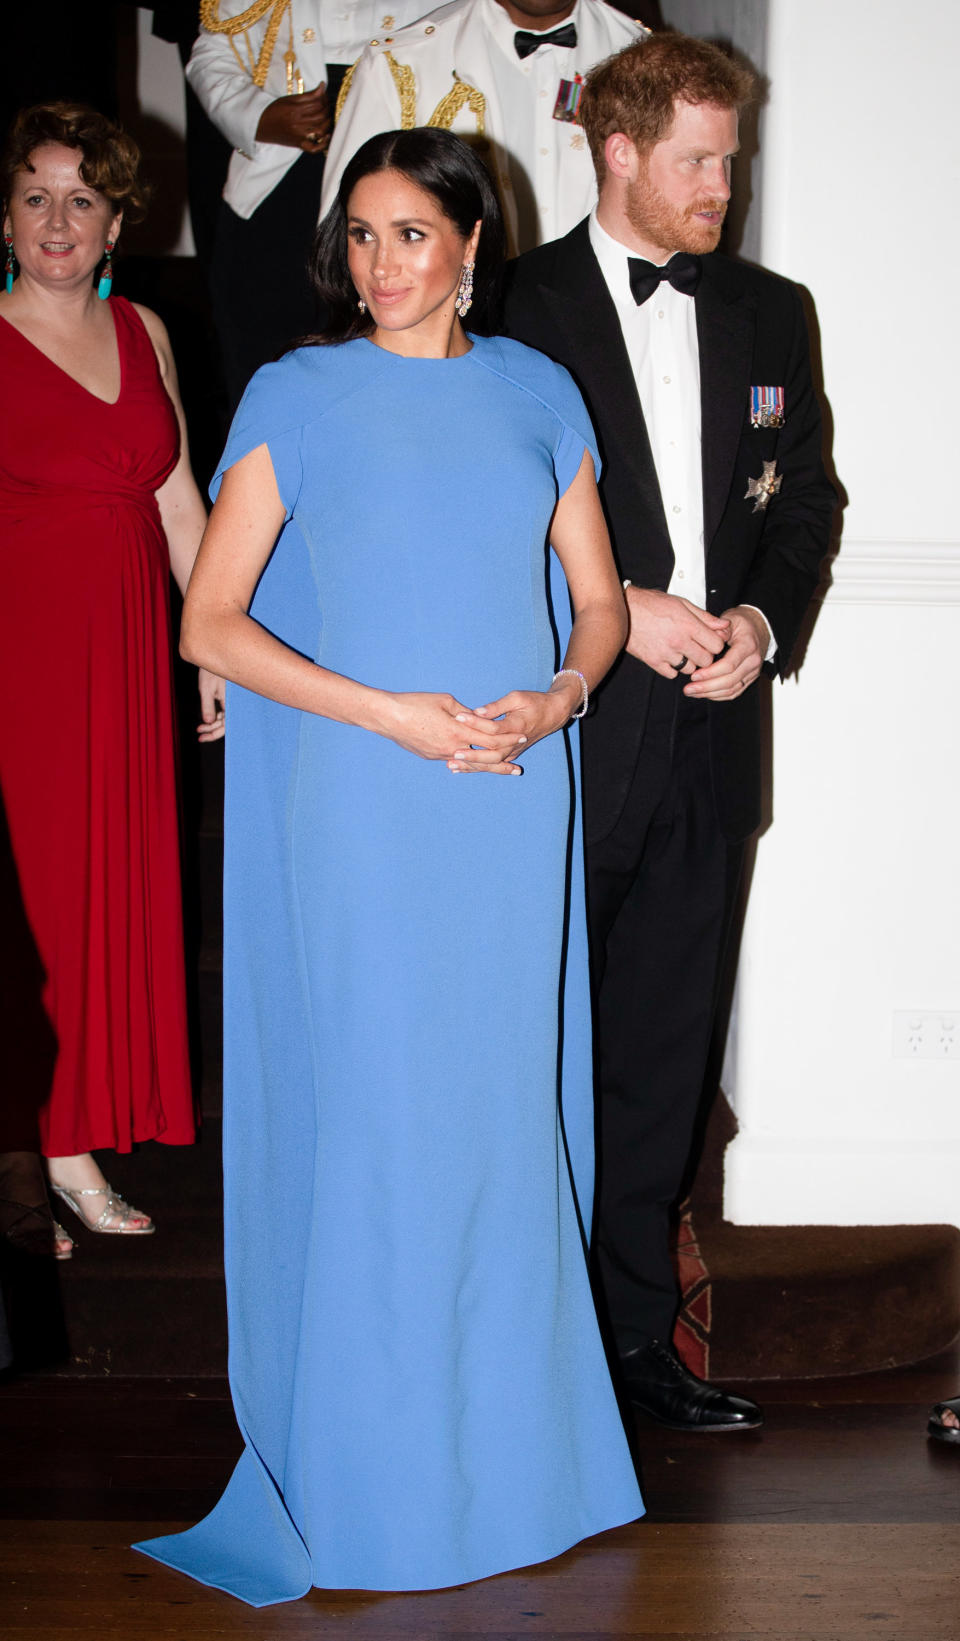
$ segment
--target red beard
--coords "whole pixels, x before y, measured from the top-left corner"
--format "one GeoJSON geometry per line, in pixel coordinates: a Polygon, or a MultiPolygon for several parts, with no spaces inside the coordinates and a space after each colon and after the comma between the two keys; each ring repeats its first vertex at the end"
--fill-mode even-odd
{"type": "Polygon", "coordinates": [[[668,252],[683,251],[695,254],[709,252],[717,247],[727,207],[726,201],[707,196],[682,209],[675,206],[644,176],[630,186],[626,203],[627,217],[635,231],[648,241],[668,252]],[[720,221],[714,225],[698,221],[698,214],[704,212],[719,213],[720,221]]]}

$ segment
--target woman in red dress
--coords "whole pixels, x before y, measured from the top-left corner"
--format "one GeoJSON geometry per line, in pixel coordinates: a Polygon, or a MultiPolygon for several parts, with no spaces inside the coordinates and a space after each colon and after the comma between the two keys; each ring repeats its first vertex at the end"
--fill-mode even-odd
{"type": "MultiPolygon", "coordinates": [[[[148,1234],[154,1223],[113,1194],[91,1151],[107,1147],[126,1153],[139,1140],[191,1144],[196,1124],[187,1053],[174,724],[170,658],[169,573],[185,588],[206,518],[192,475],[169,340],[157,316],[110,293],[110,257],[124,214],[141,210],[137,148],[120,129],[90,109],[59,102],[22,111],[14,126],[0,173],[5,206],[6,289],[0,295],[0,567],[7,611],[0,653],[0,783],[23,906],[43,976],[42,1002],[56,1041],[55,1064],[34,1110],[51,1186],[93,1231],[148,1234]]],[[[223,734],[222,682],[201,671],[201,740],[223,734]]],[[[72,1244],[57,1228],[56,1253],[64,1258],[72,1244]]],[[[30,1083],[26,1065],[11,1100],[30,1083]]]]}

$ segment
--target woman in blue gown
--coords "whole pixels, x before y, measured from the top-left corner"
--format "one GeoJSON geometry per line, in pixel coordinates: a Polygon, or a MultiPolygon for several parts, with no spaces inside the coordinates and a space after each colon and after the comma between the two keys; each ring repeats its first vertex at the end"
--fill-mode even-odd
{"type": "Polygon", "coordinates": [[[642,1504],[599,1338],[584,1254],[592,1191],[591,1047],[573,720],[624,640],[624,605],[597,498],[593,434],[578,392],[563,369],[518,343],[463,330],[472,287],[481,330],[503,256],[498,207],[484,168],[465,144],[443,131],[422,130],[377,136],[356,154],[317,241],[318,281],[331,318],[325,335],[256,373],[240,406],[214,487],[221,486],[186,601],[182,651],[231,680],[225,876],[225,1180],[231,1386],[246,1449],[217,1508],[193,1530],[138,1546],[156,1558],[257,1605],[298,1597],[311,1588],[436,1589],[550,1558],[586,1536],[638,1517],[642,1504]]]}

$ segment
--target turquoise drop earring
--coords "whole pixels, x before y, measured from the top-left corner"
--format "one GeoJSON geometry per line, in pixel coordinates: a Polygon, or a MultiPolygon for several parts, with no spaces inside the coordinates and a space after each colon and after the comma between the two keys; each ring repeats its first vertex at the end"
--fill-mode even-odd
{"type": "Polygon", "coordinates": [[[105,300],[110,296],[113,276],[111,257],[115,242],[107,241],[104,254],[105,258],[105,264],[98,283],[97,293],[99,300],[105,300]]]}
{"type": "Polygon", "coordinates": [[[15,275],[13,243],[11,234],[4,234],[4,242],[6,249],[5,280],[5,289],[8,294],[12,292],[15,275]]]}

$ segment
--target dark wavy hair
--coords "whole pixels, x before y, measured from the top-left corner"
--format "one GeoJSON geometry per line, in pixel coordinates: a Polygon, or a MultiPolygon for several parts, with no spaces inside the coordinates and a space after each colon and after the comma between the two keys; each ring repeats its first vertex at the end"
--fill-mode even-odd
{"type": "Polygon", "coordinates": [[[136,223],[144,218],[150,191],[139,175],[140,151],[133,139],[116,123],[87,105],[57,100],[21,109],[15,118],[0,160],[0,194],[6,206],[10,200],[14,176],[21,171],[32,171],[31,155],[40,147],[53,143],[80,151],[79,175],[86,185],[104,196],[115,210],[122,210],[127,223],[136,223]]]}
{"type": "Polygon", "coordinates": [[[465,239],[480,220],[481,226],[473,279],[473,300],[468,328],[479,335],[491,334],[496,322],[505,249],[503,219],[496,192],[487,169],[467,142],[445,130],[422,127],[405,131],[395,130],[375,135],[358,149],[344,170],[335,201],[317,230],[311,265],[312,279],[327,319],[320,332],[304,339],[307,345],[330,345],[370,334],[375,326],[370,314],[358,311],[358,295],[348,268],[347,206],[354,188],[365,176],[394,169],[428,194],[465,239]]]}

